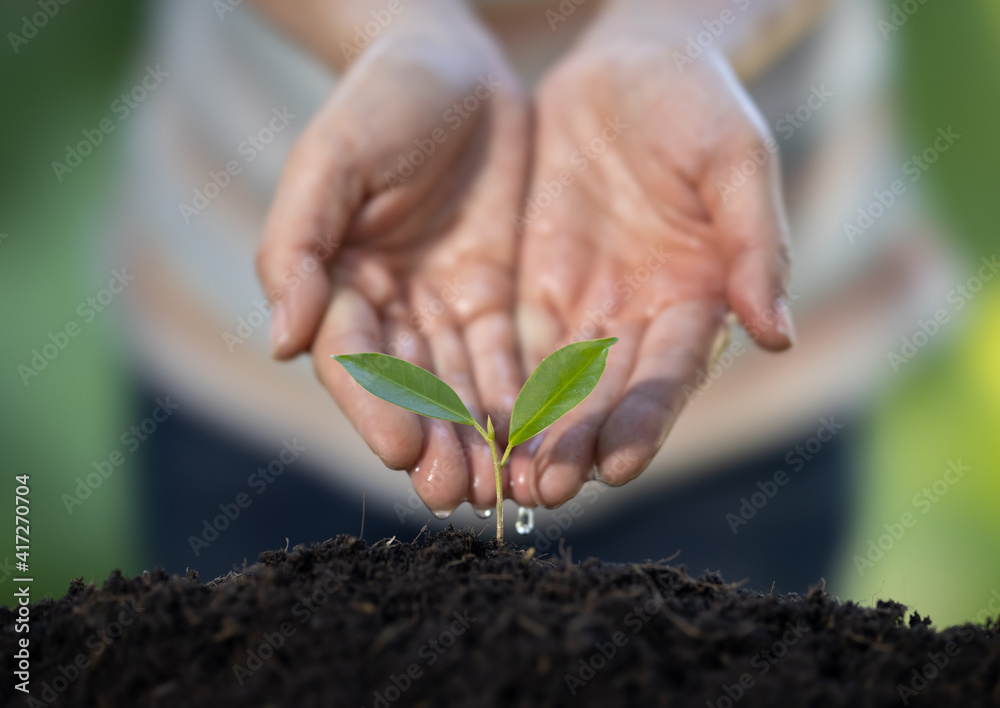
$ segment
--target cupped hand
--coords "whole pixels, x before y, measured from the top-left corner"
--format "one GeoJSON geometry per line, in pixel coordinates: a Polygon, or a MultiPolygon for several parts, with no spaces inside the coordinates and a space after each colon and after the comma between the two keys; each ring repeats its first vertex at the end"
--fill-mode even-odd
{"type": "Polygon", "coordinates": [[[685,401],[684,386],[695,382],[699,369],[705,367],[728,311],[732,311],[760,346],[777,351],[793,344],[792,323],[783,297],[788,269],[787,232],[779,189],[778,164],[766,126],[723,57],[710,51],[680,72],[668,44],[639,41],[585,48],[571,55],[546,78],[537,93],[537,127],[532,183],[523,209],[518,321],[525,368],[530,371],[542,357],[568,341],[616,335],[622,341],[612,349],[604,378],[587,400],[538,438],[513,460],[514,497],[523,504],[560,505],[572,497],[593,476],[618,486],[636,477],[653,459],[685,401]],[[732,168],[743,164],[748,177],[733,187],[732,168]]]}
{"type": "Polygon", "coordinates": [[[477,508],[490,508],[496,499],[489,448],[467,427],[419,417],[370,395],[355,382],[330,355],[374,351],[387,352],[430,370],[456,389],[478,418],[506,421],[523,378],[513,326],[515,230],[508,215],[516,209],[525,183],[528,145],[527,103],[517,81],[485,34],[450,23],[424,26],[378,38],[343,76],[338,88],[304,132],[289,157],[268,218],[257,261],[258,274],[273,303],[272,344],[276,358],[286,359],[311,350],[317,375],[372,450],[391,468],[409,470],[416,491],[432,510],[446,513],[468,498],[477,508]]]}

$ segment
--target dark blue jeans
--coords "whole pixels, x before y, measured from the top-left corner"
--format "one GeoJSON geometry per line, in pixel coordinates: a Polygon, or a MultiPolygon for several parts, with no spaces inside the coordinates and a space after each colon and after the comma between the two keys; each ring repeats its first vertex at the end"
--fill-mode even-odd
{"type": "MultiPolygon", "coordinates": [[[[830,566],[849,519],[852,500],[851,425],[816,448],[815,439],[794,440],[726,469],[714,470],[670,491],[622,506],[607,514],[587,513],[615,495],[614,488],[587,489],[555,517],[539,518],[534,535],[517,536],[508,521],[508,539],[554,556],[563,541],[576,560],[592,556],[615,562],[658,560],[682,551],[673,564],[684,564],[695,574],[707,569],[718,571],[729,581],[748,579],[748,587],[763,591],[802,592],[830,572],[830,566]]],[[[277,451],[261,452],[181,410],[171,416],[140,448],[141,515],[148,562],[175,574],[193,568],[206,580],[254,562],[261,551],[297,544],[322,541],[342,533],[359,534],[363,507],[360,498],[344,498],[307,471],[304,460],[290,465],[277,477],[255,477],[255,489],[248,485],[248,475],[274,461],[277,451]]],[[[426,520],[431,531],[448,525],[402,498],[396,512],[366,506],[364,537],[370,542],[395,535],[402,540],[412,540],[426,520]]],[[[141,405],[144,410],[157,394],[143,389],[141,405]]]]}

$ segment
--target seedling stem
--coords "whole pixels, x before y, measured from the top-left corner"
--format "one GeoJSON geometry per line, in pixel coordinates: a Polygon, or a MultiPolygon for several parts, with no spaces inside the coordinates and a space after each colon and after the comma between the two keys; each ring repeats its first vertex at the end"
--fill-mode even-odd
{"type": "Polygon", "coordinates": [[[503,507],[502,476],[502,470],[513,447],[509,444],[504,451],[502,457],[498,457],[498,452],[496,444],[495,430],[491,418],[487,415],[487,427],[485,431],[478,423],[474,424],[477,431],[487,442],[490,450],[494,467],[496,490],[497,536],[497,543],[502,545],[504,540],[503,507]]]}

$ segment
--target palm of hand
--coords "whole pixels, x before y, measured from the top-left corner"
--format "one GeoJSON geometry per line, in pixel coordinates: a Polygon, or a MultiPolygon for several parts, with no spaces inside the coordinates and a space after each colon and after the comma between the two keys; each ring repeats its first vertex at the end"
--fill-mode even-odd
{"type": "MultiPolygon", "coordinates": [[[[745,324],[773,306],[784,268],[784,233],[774,189],[774,175],[765,173],[733,198],[724,200],[715,184],[734,159],[765,140],[755,113],[723,65],[707,63],[697,75],[684,76],[664,67],[667,51],[632,49],[565,63],[539,91],[536,167],[524,224],[519,321],[526,369],[566,340],[617,335],[622,342],[612,350],[604,379],[588,399],[537,442],[534,456],[515,459],[516,497],[553,507],[572,497],[595,468],[608,483],[621,484],[639,474],[659,448],[683,403],[682,389],[706,363],[726,311],[732,308],[745,324]]],[[[782,347],[781,335],[762,329],[762,344],[782,347]]]]}
{"type": "Polygon", "coordinates": [[[290,159],[269,222],[268,235],[286,228],[321,239],[337,233],[329,278],[306,278],[298,287],[301,306],[313,308],[314,334],[300,343],[311,348],[317,375],[365,440],[390,468],[410,469],[415,489],[432,510],[450,510],[467,498],[480,508],[489,508],[495,498],[492,464],[486,445],[449,423],[428,420],[366,395],[329,355],[382,350],[433,371],[457,390],[473,411],[506,418],[522,379],[513,326],[515,233],[508,217],[523,189],[528,144],[526,107],[511,76],[450,71],[389,55],[356,67],[307,130],[290,159]]]}

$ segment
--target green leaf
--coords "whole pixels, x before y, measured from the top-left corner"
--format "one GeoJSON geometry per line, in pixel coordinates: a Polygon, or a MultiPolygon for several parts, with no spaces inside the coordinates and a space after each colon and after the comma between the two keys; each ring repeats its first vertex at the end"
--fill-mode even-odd
{"type": "Polygon", "coordinates": [[[542,361],[528,379],[518,396],[513,407],[509,440],[511,446],[520,444],[547,428],[588,396],[597,384],[604,371],[610,347],[617,342],[617,337],[573,343],[551,354],[542,361]]]}
{"type": "Polygon", "coordinates": [[[362,353],[333,356],[361,386],[374,395],[393,404],[425,416],[462,424],[475,425],[475,421],[455,391],[433,374],[402,359],[378,353],[362,353]]]}

